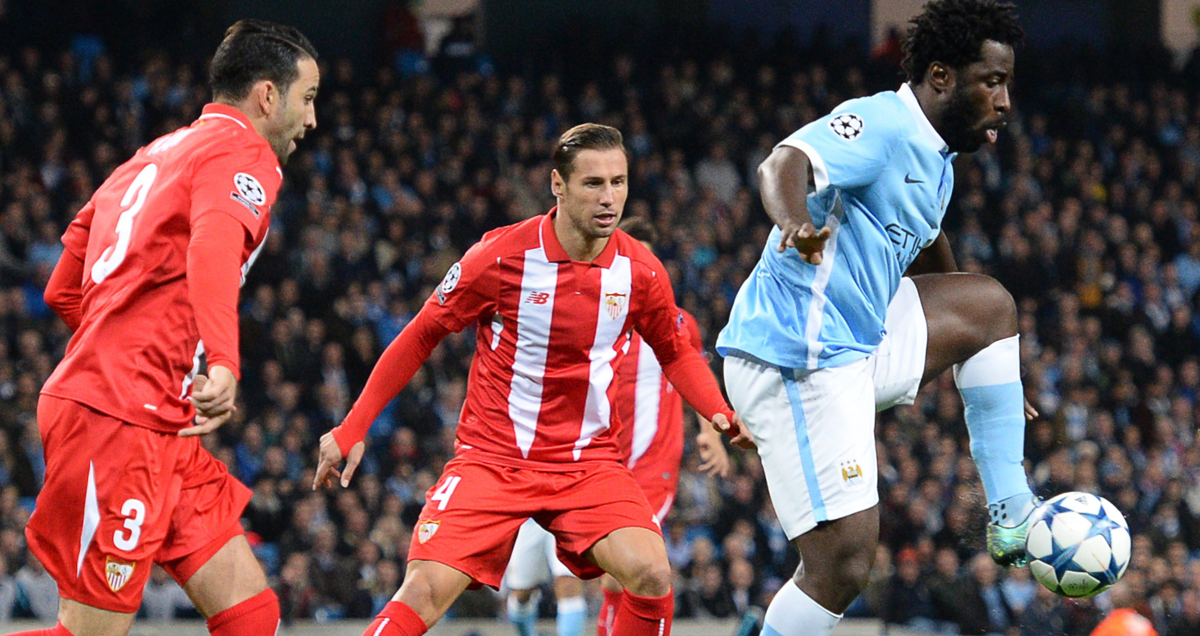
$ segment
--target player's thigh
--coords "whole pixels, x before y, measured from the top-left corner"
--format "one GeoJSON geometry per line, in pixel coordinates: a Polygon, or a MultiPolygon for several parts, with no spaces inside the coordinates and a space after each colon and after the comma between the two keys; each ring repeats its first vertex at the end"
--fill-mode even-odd
{"type": "Polygon", "coordinates": [[[394,600],[404,603],[420,616],[427,626],[432,627],[445,613],[462,592],[472,584],[472,577],[448,565],[438,562],[422,560],[410,560],[407,565],[405,576],[401,587],[394,596],[394,600]]]}
{"type": "MultiPolygon", "coordinates": [[[[668,567],[660,529],[653,511],[630,471],[622,465],[613,462],[558,478],[565,479],[560,495],[551,503],[554,507],[535,517],[555,536],[558,559],[575,575],[585,579],[598,577],[606,570],[590,551],[594,546],[619,531],[636,529],[644,531],[661,549],[633,551],[627,556],[650,571],[668,567]]],[[[631,548],[641,544],[630,544],[631,548]]]]}
{"type": "Polygon", "coordinates": [[[500,587],[520,527],[538,506],[540,485],[536,472],[455,459],[447,464],[441,478],[426,494],[426,502],[415,526],[408,556],[410,561],[430,561],[442,564],[465,574],[475,582],[495,588],[500,587]]]}
{"type": "Polygon", "coordinates": [[[135,616],[133,613],[112,612],[94,607],[66,598],[61,597],[58,618],[73,636],[125,636],[129,631],[135,616]]]}
{"type": "Polygon", "coordinates": [[[912,279],[905,276],[888,307],[885,322],[886,334],[874,354],[870,356],[875,394],[876,411],[881,411],[897,405],[913,404],[926,373],[927,350],[929,335],[928,326],[920,295],[912,279]]]}
{"type": "Polygon", "coordinates": [[[245,536],[239,533],[231,538],[196,571],[183,586],[185,591],[201,614],[209,618],[244,601],[253,597],[267,589],[267,580],[262,568],[255,557],[245,536]]]}
{"type": "Polygon", "coordinates": [[[671,578],[669,562],[661,534],[643,527],[624,527],[613,531],[597,542],[587,551],[586,556],[611,575],[625,588],[636,594],[644,596],[661,596],[669,591],[671,578]]]}
{"type": "Polygon", "coordinates": [[[180,460],[177,473],[182,481],[179,497],[171,517],[171,531],[154,558],[188,593],[203,615],[211,616],[255,595],[266,589],[265,575],[249,547],[240,524],[241,514],[252,495],[251,491],[229,473],[227,467],[204,449],[197,438],[186,438],[187,452],[180,460]]]}
{"type": "Polygon", "coordinates": [[[870,360],[864,359],[846,365],[812,371],[786,369],[742,357],[730,356],[725,359],[724,373],[731,402],[757,444],[772,501],[784,531],[791,540],[824,522],[868,509],[878,503],[876,458],[874,432],[874,391],[870,360]]]}
{"type": "Polygon", "coordinates": [[[126,424],[71,401],[43,395],[39,404],[39,420],[47,463],[46,480],[26,529],[29,546],[58,584],[60,597],[109,612],[136,613],[154,556],[167,535],[172,512],[180,494],[181,480],[173,473],[180,451],[177,437],[126,424]]]}
{"type": "Polygon", "coordinates": [[[521,526],[514,544],[505,575],[505,585],[511,590],[531,590],[552,580],[550,558],[557,564],[557,559],[553,557],[554,547],[554,537],[532,519],[528,519],[521,526]]]}

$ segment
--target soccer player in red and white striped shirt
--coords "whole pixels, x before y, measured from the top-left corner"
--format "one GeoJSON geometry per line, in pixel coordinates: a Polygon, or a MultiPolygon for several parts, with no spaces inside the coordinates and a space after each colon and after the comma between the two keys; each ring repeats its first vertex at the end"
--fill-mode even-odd
{"type": "Polygon", "coordinates": [[[631,329],[649,341],[671,382],[697,411],[723,430],[736,431],[737,423],[703,357],[688,344],[665,268],[643,245],[617,229],[627,195],[628,163],[620,132],[608,126],[585,124],[565,132],[556,148],[550,184],[559,204],[547,214],[487,233],[448,273],[419,314],[381,356],[362,394],[342,425],[322,437],[315,487],[337,476],[346,487],[364,451],[363,440],[371,422],[407,382],[443,337],[476,323],[477,346],[456,438],[456,455],[431,491],[415,531],[403,586],[367,631],[370,636],[421,636],[471,583],[499,587],[519,526],[530,517],[555,535],[561,561],[582,578],[594,578],[607,570],[629,591],[614,623],[613,633],[632,636],[667,636],[674,608],[665,545],[648,501],[626,467],[617,442],[614,377],[631,329]],[[346,458],[344,473],[334,467],[346,458]]]}

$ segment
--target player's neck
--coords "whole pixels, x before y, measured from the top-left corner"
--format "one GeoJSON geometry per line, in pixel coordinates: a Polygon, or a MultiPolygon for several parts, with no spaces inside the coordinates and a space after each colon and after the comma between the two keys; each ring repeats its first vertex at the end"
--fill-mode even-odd
{"type": "Polygon", "coordinates": [[[571,260],[579,262],[590,262],[596,259],[603,251],[611,237],[592,237],[587,235],[573,225],[565,214],[557,214],[554,218],[553,228],[556,236],[561,246],[571,260]]]}
{"type": "Polygon", "coordinates": [[[937,91],[927,81],[917,85],[909,84],[917,101],[928,120],[935,130],[940,131],[943,109],[940,104],[937,91]]]}

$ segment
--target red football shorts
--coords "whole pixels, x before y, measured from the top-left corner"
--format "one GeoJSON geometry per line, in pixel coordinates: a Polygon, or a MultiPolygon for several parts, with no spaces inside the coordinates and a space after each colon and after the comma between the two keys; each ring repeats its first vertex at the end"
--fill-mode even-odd
{"type": "Polygon", "coordinates": [[[531,517],[556,537],[558,559],[581,579],[599,577],[604,571],[583,556],[595,543],[617,529],[632,527],[644,528],[661,533],[650,506],[628,469],[618,463],[605,463],[570,472],[549,472],[512,468],[457,458],[448,463],[438,483],[427,492],[426,503],[415,529],[407,559],[439,562],[467,574],[476,582],[499,589],[520,525],[531,517]]]}
{"type": "Polygon", "coordinates": [[[239,518],[252,492],[229,474],[225,466],[200,446],[199,437],[186,438],[129,425],[73,401],[42,395],[38,407],[38,420],[46,462],[46,481],[25,531],[30,548],[57,582],[60,596],[112,612],[136,612],[153,562],[159,563],[181,586],[232,537],[242,534],[239,518]]]}

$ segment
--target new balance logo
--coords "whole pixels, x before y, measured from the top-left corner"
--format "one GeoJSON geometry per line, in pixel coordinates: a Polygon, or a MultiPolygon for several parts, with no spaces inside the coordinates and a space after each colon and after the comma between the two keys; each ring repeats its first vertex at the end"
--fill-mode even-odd
{"type": "Polygon", "coordinates": [[[546,304],[550,298],[550,293],[546,292],[538,292],[531,292],[524,302],[540,305],[546,304]]]}

